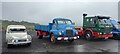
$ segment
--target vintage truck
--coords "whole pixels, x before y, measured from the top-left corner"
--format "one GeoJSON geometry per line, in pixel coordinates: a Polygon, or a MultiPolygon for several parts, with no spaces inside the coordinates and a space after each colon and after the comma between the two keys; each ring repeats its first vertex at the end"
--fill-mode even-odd
{"type": "Polygon", "coordinates": [[[61,18],[57,18],[53,19],[52,23],[49,23],[49,25],[35,25],[34,29],[37,31],[37,37],[40,39],[44,38],[42,37],[45,36],[49,37],[50,41],[50,42],[55,43],[57,42],[55,41],[62,40],[66,40],[70,42],[73,42],[74,40],[79,38],[78,33],[79,32],[75,29],[74,24],[75,23],[71,23],[73,22],[69,19],[61,18]]]}
{"type": "Polygon", "coordinates": [[[111,20],[111,22],[113,26],[112,35],[113,33],[113,38],[116,39],[120,39],[120,22],[118,20],[118,22],[115,20],[111,20]]]}
{"type": "Polygon", "coordinates": [[[107,39],[113,36],[112,33],[112,24],[110,22],[110,17],[102,16],[93,16],[87,17],[87,14],[83,14],[83,27],[79,28],[81,27],[75,29],[79,30],[78,31],[78,35],[81,37],[83,37],[88,40],[89,40],[101,38],[102,39],[107,39]]]}

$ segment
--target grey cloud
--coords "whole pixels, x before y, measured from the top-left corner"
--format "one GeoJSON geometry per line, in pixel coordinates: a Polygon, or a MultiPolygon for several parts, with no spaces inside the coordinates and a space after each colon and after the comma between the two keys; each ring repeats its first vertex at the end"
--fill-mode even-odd
{"type": "Polygon", "coordinates": [[[26,21],[38,23],[43,24],[47,24],[52,21],[52,19],[56,17],[60,17],[69,18],[77,24],[75,25],[82,25],[82,15],[84,12],[89,14],[87,15],[108,15],[112,17],[112,18],[116,18],[117,20],[118,16],[118,9],[117,4],[118,6],[117,2],[88,2],[90,3],[84,2],[3,2],[2,8],[3,10],[2,9],[3,13],[2,12],[3,16],[3,19],[13,20],[20,21],[24,20],[26,21]]]}

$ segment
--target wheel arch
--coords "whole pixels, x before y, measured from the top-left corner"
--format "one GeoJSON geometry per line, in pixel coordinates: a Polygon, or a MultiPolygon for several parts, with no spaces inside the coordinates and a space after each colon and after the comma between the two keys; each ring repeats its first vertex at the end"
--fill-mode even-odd
{"type": "Polygon", "coordinates": [[[85,35],[85,31],[86,32],[88,31],[92,33],[92,36],[94,36],[94,35],[93,31],[89,28],[87,28],[84,32],[85,35]]]}

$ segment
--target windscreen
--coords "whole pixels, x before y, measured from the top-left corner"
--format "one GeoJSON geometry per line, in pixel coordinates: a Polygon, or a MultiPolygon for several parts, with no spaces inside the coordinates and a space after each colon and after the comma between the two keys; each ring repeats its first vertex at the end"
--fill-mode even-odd
{"type": "Polygon", "coordinates": [[[99,19],[99,23],[102,24],[111,24],[110,20],[108,19],[99,19]]]}
{"type": "Polygon", "coordinates": [[[19,32],[26,32],[26,29],[10,29],[11,34],[12,33],[19,32]]]}
{"type": "Polygon", "coordinates": [[[114,25],[116,27],[114,28],[120,29],[120,23],[116,22],[118,24],[114,25]]]}
{"type": "Polygon", "coordinates": [[[71,24],[73,23],[69,20],[57,20],[58,24],[71,24]]]}

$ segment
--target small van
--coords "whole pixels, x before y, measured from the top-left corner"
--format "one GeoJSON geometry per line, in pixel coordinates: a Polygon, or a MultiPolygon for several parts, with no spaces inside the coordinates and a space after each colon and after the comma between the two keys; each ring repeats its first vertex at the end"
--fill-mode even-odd
{"type": "Polygon", "coordinates": [[[14,45],[25,45],[23,44],[30,46],[31,44],[32,37],[31,36],[27,34],[26,27],[23,25],[9,25],[6,30],[6,37],[7,47],[10,47],[14,45]]]}

